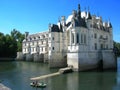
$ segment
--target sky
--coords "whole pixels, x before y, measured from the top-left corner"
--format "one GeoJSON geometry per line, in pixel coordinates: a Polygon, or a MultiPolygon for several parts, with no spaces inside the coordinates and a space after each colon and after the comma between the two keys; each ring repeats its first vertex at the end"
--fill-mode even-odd
{"type": "Polygon", "coordinates": [[[81,6],[81,11],[88,10],[88,6],[92,15],[102,16],[103,21],[107,21],[110,19],[111,22],[113,27],[113,37],[114,41],[120,42],[120,7],[119,5],[120,1],[118,0],[0,0],[0,32],[4,33],[5,34],[10,34],[10,33],[13,29],[17,29],[18,30],[22,33],[28,32],[31,34],[37,33],[40,32],[47,31],[49,23],[54,24],[56,24],[61,16],[65,16],[67,20],[67,18],[72,12],[72,10],[77,10],[79,3],[81,6]]]}

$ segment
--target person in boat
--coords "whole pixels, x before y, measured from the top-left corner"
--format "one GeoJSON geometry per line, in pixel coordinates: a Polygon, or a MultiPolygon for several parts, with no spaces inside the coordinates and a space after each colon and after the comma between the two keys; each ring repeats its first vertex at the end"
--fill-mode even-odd
{"type": "Polygon", "coordinates": [[[32,82],[33,86],[37,86],[38,84],[37,80],[35,83],[34,81],[32,82]]]}

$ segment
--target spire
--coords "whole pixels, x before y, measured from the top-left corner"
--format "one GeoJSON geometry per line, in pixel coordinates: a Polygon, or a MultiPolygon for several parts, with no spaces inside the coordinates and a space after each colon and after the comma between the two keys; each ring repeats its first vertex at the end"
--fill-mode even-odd
{"type": "Polygon", "coordinates": [[[80,4],[78,4],[78,17],[80,20],[81,16],[80,4]]]}
{"type": "Polygon", "coordinates": [[[108,23],[108,27],[111,28],[112,28],[112,25],[109,18],[108,23]]]}
{"type": "Polygon", "coordinates": [[[78,4],[78,12],[80,9],[80,4],[78,4]]]}
{"type": "Polygon", "coordinates": [[[89,9],[89,5],[88,7],[87,18],[88,19],[92,19],[89,9]]]}

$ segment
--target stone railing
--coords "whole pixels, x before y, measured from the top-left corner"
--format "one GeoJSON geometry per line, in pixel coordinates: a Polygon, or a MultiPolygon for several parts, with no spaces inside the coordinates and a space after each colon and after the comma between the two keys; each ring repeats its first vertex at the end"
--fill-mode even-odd
{"type": "Polygon", "coordinates": [[[68,46],[68,52],[78,52],[79,48],[79,46],[77,45],[72,46],[74,45],[70,46],[68,46]]]}

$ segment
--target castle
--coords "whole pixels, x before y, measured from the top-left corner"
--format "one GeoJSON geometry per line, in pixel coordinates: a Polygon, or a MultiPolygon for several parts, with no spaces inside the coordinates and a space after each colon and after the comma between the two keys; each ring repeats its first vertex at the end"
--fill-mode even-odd
{"type": "Polygon", "coordinates": [[[112,26],[110,22],[111,21],[105,22],[103,22],[102,17],[94,15],[91,15],[91,14],[88,9],[88,11],[82,11],[81,13],[80,5],[79,3],[78,8],[78,10],[73,10],[71,15],[69,15],[67,19],[63,16],[62,15],[61,20],[59,20],[57,24],[49,24],[49,30],[45,32],[42,32],[30,35],[29,34],[27,31],[25,34],[25,39],[23,40],[22,47],[22,56],[23,54],[25,60],[30,61],[39,61],[48,62],[50,67],[52,68],[61,67],[71,66],[77,71],[87,70],[90,69],[97,68],[100,61],[102,61],[103,68],[111,68],[116,67],[115,57],[113,51],[113,37],[112,26]]]}

